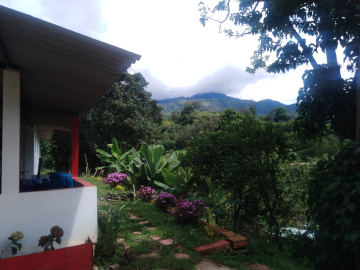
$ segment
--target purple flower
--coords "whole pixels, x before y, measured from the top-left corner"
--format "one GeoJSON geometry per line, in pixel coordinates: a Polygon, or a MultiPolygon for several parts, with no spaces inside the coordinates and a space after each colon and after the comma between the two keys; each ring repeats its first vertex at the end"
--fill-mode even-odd
{"type": "Polygon", "coordinates": [[[204,207],[204,203],[203,202],[198,200],[192,201],[184,201],[180,198],[177,202],[175,210],[171,209],[168,210],[168,213],[174,217],[177,222],[186,224],[195,222],[206,213],[205,212],[206,207],[204,207]]]}
{"type": "Polygon", "coordinates": [[[140,188],[137,193],[138,193],[139,198],[144,202],[150,202],[153,197],[154,197],[155,191],[155,190],[150,187],[142,185],[141,184],[140,188]]]}
{"type": "Polygon", "coordinates": [[[103,183],[107,184],[108,185],[112,188],[114,188],[118,185],[122,185],[125,183],[127,176],[126,174],[118,172],[113,172],[115,173],[109,173],[107,177],[103,179],[103,183]]]}
{"type": "Polygon", "coordinates": [[[169,207],[175,207],[176,205],[177,199],[174,195],[164,192],[166,193],[160,193],[154,200],[155,205],[162,210],[166,212],[169,207]]]}

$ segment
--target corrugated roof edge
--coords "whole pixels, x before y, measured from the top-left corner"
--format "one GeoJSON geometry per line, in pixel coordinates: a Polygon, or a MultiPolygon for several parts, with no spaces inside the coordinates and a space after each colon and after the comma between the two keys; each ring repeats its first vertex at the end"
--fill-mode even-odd
{"type": "MultiPolygon", "coordinates": [[[[116,54],[122,53],[126,57],[132,58],[135,62],[141,59],[141,55],[134,53],[118,47],[99,40],[82,34],[74,31],[43,20],[19,11],[14,10],[4,6],[0,5],[0,13],[4,13],[2,15],[13,17],[12,20],[20,20],[18,21],[25,20],[29,23],[38,24],[35,26],[42,28],[53,28],[52,31],[58,31],[65,35],[70,35],[73,40],[76,39],[81,42],[91,43],[96,46],[102,46],[107,47],[107,50],[114,51],[110,53],[118,53],[116,54]]],[[[1,18],[4,19],[6,18],[1,18]]]]}

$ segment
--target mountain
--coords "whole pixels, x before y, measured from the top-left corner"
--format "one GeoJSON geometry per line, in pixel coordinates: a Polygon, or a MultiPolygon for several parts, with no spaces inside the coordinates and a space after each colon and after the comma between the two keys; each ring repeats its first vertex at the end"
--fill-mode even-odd
{"type": "Polygon", "coordinates": [[[193,95],[192,97],[179,97],[170,99],[158,100],[159,106],[163,107],[163,116],[169,116],[173,112],[180,111],[183,109],[185,102],[189,101],[192,102],[199,102],[201,105],[201,109],[208,111],[221,112],[228,108],[233,108],[237,111],[244,108],[245,104],[249,109],[251,104],[255,104],[257,109],[257,115],[267,115],[269,111],[273,108],[281,106],[287,109],[288,112],[292,111],[296,111],[296,104],[286,105],[280,102],[268,99],[259,101],[258,102],[251,100],[246,100],[230,97],[224,94],[211,92],[212,93],[205,93],[193,95]]]}

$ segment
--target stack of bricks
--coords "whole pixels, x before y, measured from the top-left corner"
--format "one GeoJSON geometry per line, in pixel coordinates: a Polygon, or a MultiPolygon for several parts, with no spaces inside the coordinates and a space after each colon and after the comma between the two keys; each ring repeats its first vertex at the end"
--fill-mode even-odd
{"type": "Polygon", "coordinates": [[[194,248],[195,251],[202,255],[205,255],[209,253],[217,251],[221,251],[239,248],[248,246],[248,243],[247,238],[244,237],[227,230],[221,228],[217,231],[224,236],[227,237],[227,240],[221,240],[211,244],[203,246],[199,246],[194,248]]]}

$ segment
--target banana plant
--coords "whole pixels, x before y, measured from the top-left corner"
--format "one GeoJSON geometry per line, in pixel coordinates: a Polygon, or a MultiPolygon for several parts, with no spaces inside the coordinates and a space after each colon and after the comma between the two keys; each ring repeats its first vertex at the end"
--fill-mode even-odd
{"type": "Polygon", "coordinates": [[[215,220],[217,225],[219,219],[223,219],[225,216],[225,212],[222,206],[226,204],[231,204],[244,205],[244,201],[226,200],[226,196],[237,187],[233,187],[231,188],[226,190],[216,191],[213,189],[212,183],[210,179],[205,179],[207,185],[209,189],[209,193],[210,197],[192,197],[185,200],[202,200],[208,207],[212,208],[212,212],[215,216],[215,220]]]}
{"type": "Polygon", "coordinates": [[[145,185],[149,185],[153,186],[155,180],[163,181],[162,170],[166,169],[173,170],[181,163],[178,161],[174,162],[177,158],[177,154],[175,151],[161,167],[161,158],[164,151],[164,147],[160,145],[151,145],[143,144],[141,147],[140,152],[146,162],[143,162],[142,158],[134,148],[122,155],[118,145],[117,141],[114,137],[112,143],[107,146],[111,149],[111,154],[98,148],[97,150],[98,154],[97,155],[102,161],[110,164],[106,166],[95,168],[97,169],[110,168],[114,168],[119,172],[123,172],[129,176],[133,185],[133,189],[135,190],[135,186],[145,185]]]}
{"type": "Polygon", "coordinates": [[[143,144],[141,147],[140,152],[146,161],[146,163],[141,164],[139,168],[139,178],[142,183],[146,178],[150,182],[153,187],[154,181],[163,181],[163,176],[162,171],[166,169],[171,171],[180,165],[180,161],[174,162],[177,158],[177,152],[173,152],[171,156],[170,156],[161,167],[161,159],[163,155],[165,148],[161,145],[151,145],[143,144]]]}
{"type": "Polygon", "coordinates": [[[118,172],[122,172],[128,175],[132,184],[134,196],[135,196],[135,185],[138,185],[137,180],[138,180],[137,176],[139,173],[139,168],[142,163],[139,155],[134,148],[122,155],[121,156],[121,151],[115,138],[113,138],[113,143],[108,145],[111,151],[111,154],[107,152],[100,149],[95,150],[99,153],[97,155],[103,162],[108,163],[108,165],[96,168],[97,169],[111,168],[115,168],[118,172]]]}
{"type": "Polygon", "coordinates": [[[190,187],[193,183],[193,182],[189,180],[189,181],[185,183],[183,182],[167,168],[162,169],[162,174],[165,184],[161,182],[154,180],[154,184],[160,187],[166,191],[170,193],[171,193],[177,197],[179,197],[182,195],[184,195],[189,191],[190,187]]]}

